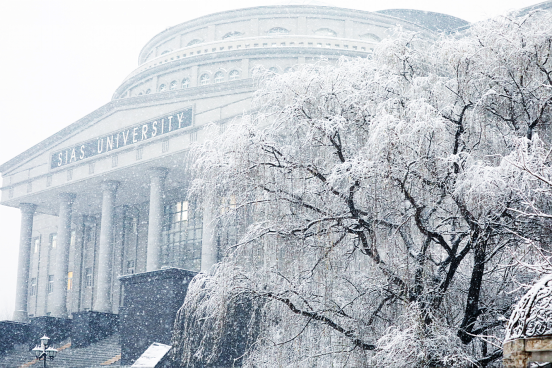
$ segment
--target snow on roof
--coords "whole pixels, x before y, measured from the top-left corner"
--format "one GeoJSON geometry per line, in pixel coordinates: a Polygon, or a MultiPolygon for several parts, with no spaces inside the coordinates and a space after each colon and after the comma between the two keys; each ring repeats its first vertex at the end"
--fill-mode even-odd
{"type": "Polygon", "coordinates": [[[172,347],[172,346],[159,343],[153,343],[146,350],[135,362],[131,367],[134,368],[154,368],[168,352],[172,347]]]}
{"type": "Polygon", "coordinates": [[[512,314],[507,327],[505,341],[522,338],[538,337],[552,335],[552,274],[545,276],[538,282],[521,298],[512,314]]]}

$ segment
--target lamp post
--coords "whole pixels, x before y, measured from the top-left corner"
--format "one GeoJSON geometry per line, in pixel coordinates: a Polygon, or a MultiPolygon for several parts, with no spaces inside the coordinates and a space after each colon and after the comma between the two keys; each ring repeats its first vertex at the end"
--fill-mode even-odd
{"type": "Polygon", "coordinates": [[[41,346],[36,346],[32,350],[34,353],[37,360],[44,360],[43,367],[45,368],[47,367],[46,360],[48,359],[53,360],[58,352],[56,348],[49,347],[50,338],[45,335],[40,339],[41,343],[41,346]]]}

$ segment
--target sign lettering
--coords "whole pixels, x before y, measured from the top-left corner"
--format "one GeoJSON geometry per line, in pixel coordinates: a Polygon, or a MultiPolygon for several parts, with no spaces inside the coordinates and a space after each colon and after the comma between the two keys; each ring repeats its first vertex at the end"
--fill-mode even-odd
{"type": "Polygon", "coordinates": [[[54,169],[69,164],[83,160],[87,158],[106,153],[138,143],[148,140],[157,136],[167,134],[170,132],[191,126],[192,122],[192,108],[188,109],[147,122],[129,127],[119,131],[92,139],[71,147],[53,153],[51,159],[51,168],[54,169]]]}

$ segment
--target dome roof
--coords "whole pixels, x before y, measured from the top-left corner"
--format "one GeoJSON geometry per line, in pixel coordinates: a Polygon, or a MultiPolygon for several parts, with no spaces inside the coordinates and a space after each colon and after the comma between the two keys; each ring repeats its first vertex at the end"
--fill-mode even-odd
{"type": "Polygon", "coordinates": [[[419,25],[436,32],[446,32],[444,33],[452,32],[458,29],[469,25],[469,22],[454,16],[440,13],[411,9],[388,9],[377,11],[377,13],[383,14],[406,20],[419,25]]]}
{"type": "Polygon", "coordinates": [[[521,338],[528,338],[552,335],[552,274],[544,277],[531,288],[521,299],[518,303],[510,319],[507,327],[505,341],[521,338]]]}

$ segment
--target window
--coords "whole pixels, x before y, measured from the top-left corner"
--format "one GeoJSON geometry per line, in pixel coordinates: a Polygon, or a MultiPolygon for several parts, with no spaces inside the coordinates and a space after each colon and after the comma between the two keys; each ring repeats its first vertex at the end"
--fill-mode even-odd
{"type": "Polygon", "coordinates": [[[230,39],[237,38],[244,35],[244,33],[237,31],[233,31],[225,34],[222,38],[223,40],[226,39],[230,39]]]}
{"type": "Polygon", "coordinates": [[[364,40],[375,42],[380,42],[381,40],[381,38],[376,35],[372,33],[368,33],[364,34],[359,36],[359,37],[364,40]]]}
{"type": "Polygon", "coordinates": [[[51,248],[56,248],[57,244],[57,233],[51,233],[49,236],[49,244],[51,248]]]}
{"type": "Polygon", "coordinates": [[[127,274],[134,274],[135,272],[135,261],[133,260],[128,260],[127,263],[127,274]]]}
{"type": "Polygon", "coordinates": [[[68,291],[72,290],[73,278],[73,272],[71,271],[68,272],[67,281],[67,289],[68,291]]]}
{"type": "Polygon", "coordinates": [[[323,36],[336,37],[337,35],[338,34],[334,31],[328,28],[321,28],[315,31],[314,30],[314,34],[319,36],[323,36]]]}
{"type": "Polygon", "coordinates": [[[37,278],[31,278],[30,287],[30,295],[32,296],[36,296],[37,294],[37,278]]]}
{"type": "Polygon", "coordinates": [[[182,84],[181,86],[183,89],[188,88],[189,88],[190,83],[188,78],[186,78],[182,80],[182,84]]]}
{"type": "Polygon", "coordinates": [[[194,39],[190,41],[187,45],[188,46],[192,46],[194,45],[203,43],[203,40],[199,39],[194,39]]]}
{"type": "Polygon", "coordinates": [[[178,201],[165,206],[164,212],[163,241],[161,254],[162,264],[165,266],[179,267],[196,271],[200,269],[201,263],[201,253],[202,223],[201,210],[197,209],[187,201],[178,201]]]}
{"type": "Polygon", "coordinates": [[[232,70],[229,74],[229,80],[231,81],[239,79],[240,75],[240,72],[237,70],[232,70]]]}
{"type": "Polygon", "coordinates": [[[92,287],[93,285],[93,280],[92,267],[91,269],[90,267],[85,269],[85,283],[86,287],[92,287]]]}
{"type": "Polygon", "coordinates": [[[73,247],[75,246],[76,242],[76,231],[74,230],[71,231],[70,242],[70,246],[73,247]]]}
{"type": "Polygon", "coordinates": [[[273,27],[275,28],[271,28],[268,32],[268,34],[289,34],[290,32],[289,30],[282,27],[273,27]]]}
{"type": "Polygon", "coordinates": [[[158,91],[161,92],[165,91],[166,87],[165,84],[161,84],[159,87],[158,91]]]}
{"type": "Polygon", "coordinates": [[[214,78],[214,82],[216,83],[220,83],[224,81],[224,73],[222,71],[219,71],[215,74],[214,78]]]}
{"type": "Polygon", "coordinates": [[[165,50],[160,54],[162,55],[167,54],[171,52],[171,50],[165,50]]]}
{"type": "Polygon", "coordinates": [[[34,249],[34,253],[37,253],[39,251],[40,241],[40,237],[37,237],[33,239],[34,249]]]}
{"type": "Polygon", "coordinates": [[[54,287],[54,275],[48,275],[47,293],[49,294],[53,293],[54,287]]]}
{"type": "Polygon", "coordinates": [[[200,85],[207,85],[209,83],[210,77],[206,72],[205,74],[201,75],[200,80],[200,85]]]}
{"type": "Polygon", "coordinates": [[[151,93],[151,89],[147,89],[145,93],[146,95],[151,93]]]}
{"type": "Polygon", "coordinates": [[[172,81],[170,84],[170,90],[174,90],[177,89],[177,81],[172,81]]]}

